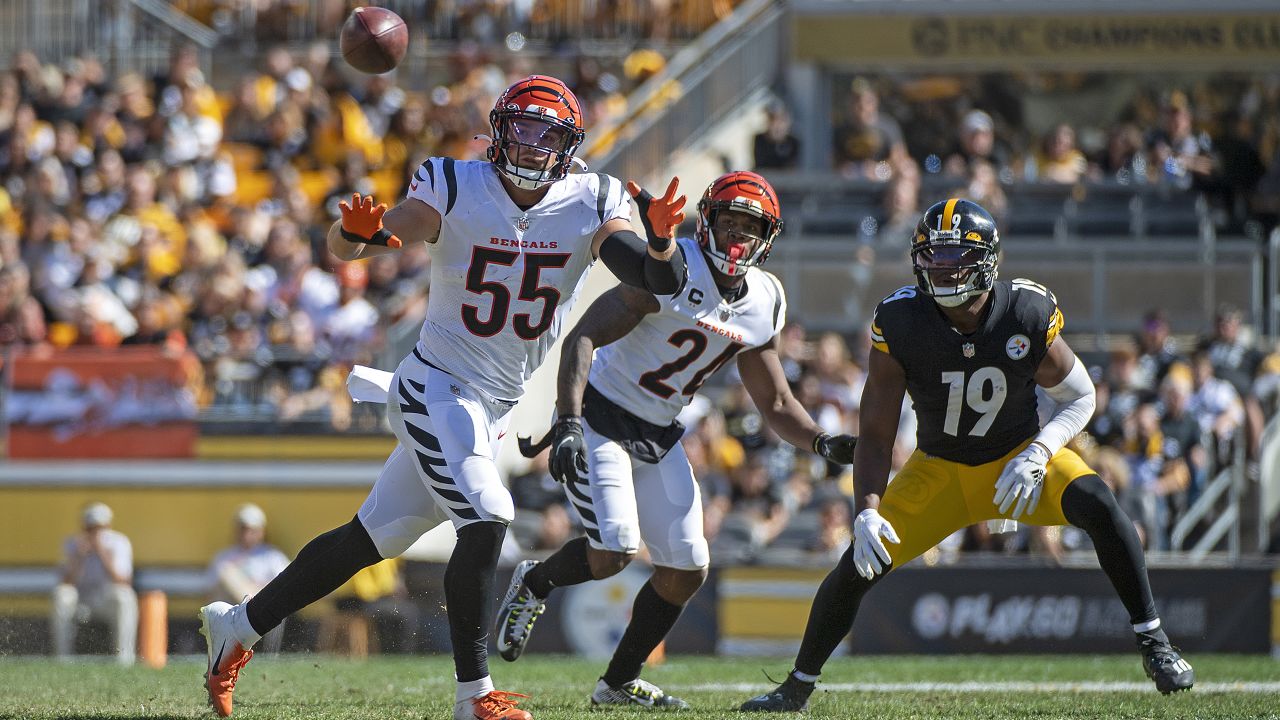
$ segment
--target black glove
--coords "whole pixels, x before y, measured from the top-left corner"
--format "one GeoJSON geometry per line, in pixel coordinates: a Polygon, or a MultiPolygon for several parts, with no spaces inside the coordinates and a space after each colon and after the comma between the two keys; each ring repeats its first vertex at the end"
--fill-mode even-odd
{"type": "Polygon", "coordinates": [[[520,453],[526,457],[533,457],[550,445],[549,471],[553,478],[559,482],[575,482],[588,472],[581,417],[568,415],[559,417],[548,433],[536,443],[531,443],[529,438],[522,437],[518,439],[520,453]]]}
{"type": "Polygon", "coordinates": [[[852,435],[844,434],[833,436],[826,433],[820,433],[813,442],[813,451],[832,463],[848,465],[853,463],[855,449],[857,442],[857,437],[852,435]]]}

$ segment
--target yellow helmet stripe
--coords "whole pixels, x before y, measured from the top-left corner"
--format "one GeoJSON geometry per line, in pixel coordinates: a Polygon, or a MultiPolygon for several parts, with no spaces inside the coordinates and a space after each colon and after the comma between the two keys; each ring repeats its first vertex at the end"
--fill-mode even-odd
{"type": "Polygon", "coordinates": [[[939,229],[943,230],[952,230],[955,207],[960,198],[949,198],[945,206],[943,213],[943,224],[945,226],[939,229]]]}

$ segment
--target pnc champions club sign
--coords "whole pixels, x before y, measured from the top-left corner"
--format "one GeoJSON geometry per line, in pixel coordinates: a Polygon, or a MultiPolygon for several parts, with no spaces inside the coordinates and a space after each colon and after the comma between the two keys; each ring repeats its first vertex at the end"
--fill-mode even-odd
{"type": "Polygon", "coordinates": [[[805,15],[795,18],[793,46],[800,61],[931,67],[954,65],[1005,67],[1012,63],[1053,66],[1146,67],[1193,66],[1259,68],[1258,62],[1280,62],[1280,10],[1269,14],[1048,15],[981,16],[977,15],[931,16],[880,15],[805,15]]]}

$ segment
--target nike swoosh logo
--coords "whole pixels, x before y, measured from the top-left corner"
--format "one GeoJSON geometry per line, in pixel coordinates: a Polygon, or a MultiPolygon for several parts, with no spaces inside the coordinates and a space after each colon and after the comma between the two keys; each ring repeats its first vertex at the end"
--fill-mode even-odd
{"type": "Polygon", "coordinates": [[[503,439],[507,433],[504,431],[499,434],[498,439],[499,440],[503,439]]]}
{"type": "Polygon", "coordinates": [[[410,184],[411,191],[416,191],[418,187],[418,182],[414,182],[410,184]]]}
{"type": "Polygon", "coordinates": [[[210,669],[210,673],[215,676],[219,674],[220,660],[226,648],[226,642],[224,641],[219,650],[210,669]]]}

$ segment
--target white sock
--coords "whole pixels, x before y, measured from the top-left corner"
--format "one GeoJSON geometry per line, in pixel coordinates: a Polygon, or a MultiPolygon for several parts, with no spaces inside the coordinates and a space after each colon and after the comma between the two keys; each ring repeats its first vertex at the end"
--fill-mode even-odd
{"type": "Polygon", "coordinates": [[[464,682],[458,682],[456,686],[455,703],[462,702],[466,700],[478,698],[483,696],[494,690],[494,686],[490,675],[476,680],[464,682]]]}
{"type": "Polygon", "coordinates": [[[250,649],[262,638],[254,629],[247,616],[247,603],[242,603],[233,607],[231,611],[231,620],[232,628],[237,640],[245,650],[250,649]]]}
{"type": "Polygon", "coordinates": [[[803,673],[798,670],[793,670],[791,674],[796,679],[810,684],[815,683],[819,676],[820,675],[811,675],[803,673]]]}
{"type": "Polygon", "coordinates": [[[1136,633],[1150,632],[1157,629],[1161,626],[1161,622],[1159,618],[1145,623],[1136,624],[1132,625],[1133,631],[1136,633]]]}

